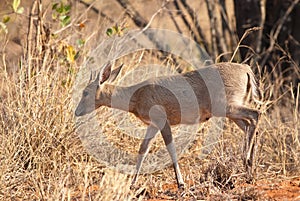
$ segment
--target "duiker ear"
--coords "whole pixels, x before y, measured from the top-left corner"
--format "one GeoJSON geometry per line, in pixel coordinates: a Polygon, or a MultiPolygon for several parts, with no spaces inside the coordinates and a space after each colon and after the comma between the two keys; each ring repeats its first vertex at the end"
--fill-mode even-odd
{"type": "Polygon", "coordinates": [[[116,78],[120,72],[121,68],[122,70],[123,64],[121,64],[121,65],[112,71],[111,73],[108,81],[111,82],[113,82],[116,78]]]}
{"type": "MultiPolygon", "coordinates": [[[[87,83],[91,83],[93,80],[93,71],[91,71],[90,74],[89,82],[87,83]]],[[[94,72],[94,74],[95,74],[95,73],[94,72]]]]}
{"type": "Polygon", "coordinates": [[[99,85],[100,85],[106,81],[107,81],[111,74],[111,63],[109,62],[101,71],[98,75],[99,85]]]}

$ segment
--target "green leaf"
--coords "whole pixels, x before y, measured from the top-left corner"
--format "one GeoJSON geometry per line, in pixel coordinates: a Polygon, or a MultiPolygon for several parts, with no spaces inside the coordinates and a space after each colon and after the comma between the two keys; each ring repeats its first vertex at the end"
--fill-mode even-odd
{"type": "Polygon", "coordinates": [[[106,31],[106,33],[108,36],[112,36],[114,31],[112,28],[108,28],[106,31]]]}
{"type": "Polygon", "coordinates": [[[21,7],[17,9],[16,13],[21,14],[24,12],[24,7],[21,7]]]}
{"type": "Polygon", "coordinates": [[[18,8],[20,4],[20,0],[13,0],[12,6],[15,13],[16,11],[17,13],[18,8]]]}
{"type": "Polygon", "coordinates": [[[59,18],[60,21],[62,21],[67,17],[64,15],[60,15],[59,18]]]}
{"type": "Polygon", "coordinates": [[[53,12],[52,15],[52,19],[55,20],[56,20],[58,16],[56,15],[58,14],[53,12]]]}
{"type": "Polygon", "coordinates": [[[64,7],[64,12],[67,13],[70,11],[71,7],[71,5],[67,5],[65,6],[64,7]]]}
{"type": "Polygon", "coordinates": [[[71,9],[71,5],[65,5],[62,1],[59,3],[52,4],[52,11],[53,9],[52,15],[52,19],[57,20],[55,19],[59,19],[60,25],[64,27],[65,26],[69,24],[70,24],[71,20],[70,16],[67,14],[69,13],[71,9]]]}
{"type": "Polygon", "coordinates": [[[76,42],[79,48],[81,47],[85,44],[85,40],[83,39],[80,39],[76,40],[76,42]]]}
{"type": "Polygon", "coordinates": [[[54,3],[52,6],[52,10],[56,10],[58,6],[58,3],[54,3]]]}
{"type": "Polygon", "coordinates": [[[4,15],[6,16],[3,16],[2,22],[4,23],[8,23],[10,21],[10,17],[8,15],[4,15]]]}
{"type": "Polygon", "coordinates": [[[58,8],[57,6],[55,10],[57,10],[55,11],[61,14],[63,13],[63,6],[61,2],[61,4],[58,8]]]}
{"type": "Polygon", "coordinates": [[[70,17],[71,16],[61,16],[60,19],[63,26],[65,26],[69,24],[71,20],[70,17]]]}
{"type": "Polygon", "coordinates": [[[113,26],[112,28],[114,32],[114,33],[118,33],[119,29],[118,26],[113,26]]]}
{"type": "Polygon", "coordinates": [[[74,60],[77,60],[80,55],[79,51],[77,52],[76,53],[74,57],[74,60]]]}

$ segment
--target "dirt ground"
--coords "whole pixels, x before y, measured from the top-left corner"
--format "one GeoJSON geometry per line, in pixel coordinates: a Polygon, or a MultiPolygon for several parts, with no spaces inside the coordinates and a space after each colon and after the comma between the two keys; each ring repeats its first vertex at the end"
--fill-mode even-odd
{"type": "Polygon", "coordinates": [[[279,181],[265,180],[261,180],[252,186],[262,197],[268,200],[295,200],[300,200],[300,177],[296,178],[294,178],[286,180],[279,181]]]}
{"type": "MultiPolygon", "coordinates": [[[[262,179],[257,181],[253,184],[248,184],[242,183],[238,185],[229,191],[236,192],[244,192],[242,200],[254,200],[287,201],[300,201],[300,177],[293,177],[295,178],[281,179],[269,179],[271,180],[262,179]],[[253,199],[253,195],[255,195],[255,199],[253,199]]],[[[155,189],[154,188],[146,189],[142,192],[139,193],[147,196],[145,200],[152,201],[160,201],[183,200],[187,199],[183,197],[185,193],[184,191],[178,191],[177,185],[174,183],[163,184],[161,190],[155,189]]],[[[71,197],[75,200],[77,199],[79,195],[82,195],[83,188],[78,186],[78,191],[74,192],[71,197]]],[[[88,193],[91,194],[98,191],[100,187],[96,185],[88,187],[88,193]]],[[[212,195],[208,200],[220,200],[221,198],[215,196],[217,195],[212,195]]],[[[189,186],[193,186],[193,182],[188,180],[189,186]]],[[[236,200],[240,200],[242,198],[234,198],[234,197],[230,199],[236,200]]],[[[188,198],[189,200],[192,198],[188,198]]]]}
{"type": "MultiPolygon", "coordinates": [[[[241,191],[249,189],[254,191],[252,193],[258,194],[257,195],[258,200],[269,200],[280,201],[284,200],[289,201],[296,201],[300,200],[300,177],[296,178],[294,178],[283,180],[275,180],[277,181],[263,179],[258,181],[253,184],[242,184],[231,190],[234,191],[241,191]]],[[[152,201],[173,200],[172,196],[168,196],[166,192],[171,192],[176,193],[177,189],[177,188],[176,184],[172,184],[168,185],[162,186],[165,191],[165,194],[157,195],[152,195],[152,196],[157,198],[150,199],[148,199],[152,201]]],[[[210,199],[215,200],[213,197],[210,199]]]]}

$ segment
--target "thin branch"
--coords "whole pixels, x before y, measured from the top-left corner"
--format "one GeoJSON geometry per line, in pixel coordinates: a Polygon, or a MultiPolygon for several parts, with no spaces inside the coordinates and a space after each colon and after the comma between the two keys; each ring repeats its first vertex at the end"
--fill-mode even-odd
{"type": "Polygon", "coordinates": [[[90,4],[82,0],[77,0],[77,1],[85,6],[89,9],[90,9],[97,14],[100,14],[100,16],[106,19],[111,23],[115,23],[115,21],[111,18],[101,11],[100,11],[92,5],[94,4],[92,3],[90,4]]]}
{"type": "MultiPolygon", "coordinates": [[[[183,21],[183,22],[191,33],[192,33],[193,40],[199,42],[200,42],[200,38],[197,37],[197,33],[196,35],[191,25],[190,24],[190,23],[187,19],[183,13],[181,16],[181,18],[183,21]]],[[[179,5],[178,0],[174,0],[174,4],[177,10],[181,10],[180,6],[179,5]]]]}
{"type": "Polygon", "coordinates": [[[175,19],[174,14],[173,16],[173,12],[169,11],[168,10],[169,15],[177,30],[181,35],[183,33],[179,25],[175,19]]]}
{"type": "Polygon", "coordinates": [[[299,0],[294,0],[292,4],[289,7],[282,18],[280,18],[279,23],[276,30],[274,34],[272,34],[272,33],[274,30],[271,31],[271,36],[272,35],[273,35],[272,40],[273,38],[273,42],[276,41],[282,28],[284,23],[287,19],[290,14],[293,10],[295,6],[299,3],[299,0]]]}
{"type": "Polygon", "coordinates": [[[235,34],[232,30],[230,26],[228,15],[225,3],[225,0],[219,0],[220,9],[221,13],[222,26],[222,30],[224,38],[225,44],[227,45],[231,44],[233,48],[236,45],[235,38],[234,39],[235,34]],[[226,35],[225,36],[226,30],[229,34],[229,41],[231,42],[228,42],[226,35]]]}
{"type": "MultiPolygon", "coordinates": [[[[265,23],[266,15],[266,0],[261,0],[260,3],[261,14],[260,27],[262,27],[263,28],[265,23]]],[[[263,29],[262,29],[258,31],[258,35],[257,42],[256,51],[259,53],[261,50],[262,39],[263,33],[263,29]]]]}
{"type": "Polygon", "coordinates": [[[275,41],[276,41],[280,33],[283,26],[283,25],[295,7],[299,2],[299,0],[294,0],[287,10],[286,11],[284,15],[280,18],[278,22],[278,26],[273,28],[270,33],[270,45],[268,49],[266,51],[266,56],[265,54],[263,61],[262,59],[261,65],[264,66],[266,62],[269,57],[269,56],[273,50],[275,45],[275,41]]]}
{"type": "Polygon", "coordinates": [[[132,7],[128,0],[116,0],[121,6],[122,7],[125,9],[126,14],[130,16],[133,21],[136,25],[136,26],[141,28],[142,27],[148,26],[146,25],[148,24],[147,22],[138,11],[135,10],[133,6],[132,7]]]}
{"type": "Polygon", "coordinates": [[[168,3],[168,1],[167,1],[165,2],[164,2],[160,8],[160,9],[157,10],[151,17],[149,21],[146,26],[142,29],[142,31],[146,31],[150,26],[152,23],[154,19],[165,7],[168,3]]]}
{"type": "Polygon", "coordinates": [[[186,3],[186,0],[181,0],[181,2],[184,7],[192,19],[192,21],[193,21],[197,31],[202,41],[201,42],[203,43],[205,50],[208,50],[207,40],[203,32],[197,17],[195,17],[196,15],[195,16],[195,11],[189,6],[190,5],[186,3]]]}
{"type": "Polygon", "coordinates": [[[214,58],[218,55],[217,45],[216,28],[216,18],[214,14],[214,9],[212,4],[210,0],[205,0],[207,7],[207,9],[210,21],[211,40],[212,53],[214,58]]]}

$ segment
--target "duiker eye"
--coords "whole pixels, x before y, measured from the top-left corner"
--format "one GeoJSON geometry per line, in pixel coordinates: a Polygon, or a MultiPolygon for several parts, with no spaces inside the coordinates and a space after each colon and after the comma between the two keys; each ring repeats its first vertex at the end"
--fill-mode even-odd
{"type": "Polygon", "coordinates": [[[86,91],[84,91],[83,94],[84,97],[88,96],[88,92],[86,91]]]}

